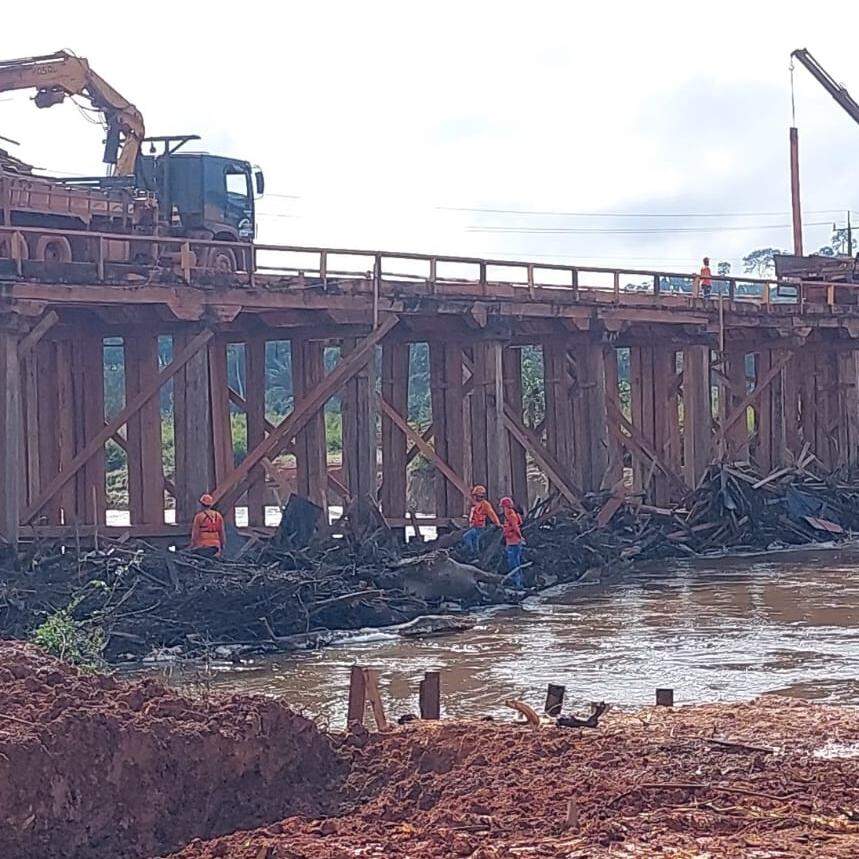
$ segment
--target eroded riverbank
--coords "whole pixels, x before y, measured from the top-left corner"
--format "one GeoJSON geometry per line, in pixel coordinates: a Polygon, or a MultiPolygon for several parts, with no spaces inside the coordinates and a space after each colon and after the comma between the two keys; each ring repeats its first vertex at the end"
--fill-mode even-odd
{"type": "Polygon", "coordinates": [[[413,723],[381,732],[326,733],[276,700],[251,696],[191,700],[147,682],[129,684],[112,677],[84,675],[21,644],[0,644],[0,854],[25,859],[80,859],[109,855],[118,859],[154,859],[175,850],[176,859],[348,859],[472,857],[487,859],[528,855],[598,856],[854,856],[859,848],[859,823],[855,809],[859,767],[859,710],[770,696],[748,703],[609,711],[595,729],[564,729],[547,720],[538,727],[515,724],[512,713],[494,721],[452,720],[413,723]]]}

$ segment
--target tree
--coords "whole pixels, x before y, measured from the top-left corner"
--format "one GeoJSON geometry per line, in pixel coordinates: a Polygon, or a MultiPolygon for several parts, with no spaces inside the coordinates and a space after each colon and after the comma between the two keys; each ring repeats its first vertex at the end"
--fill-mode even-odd
{"type": "Polygon", "coordinates": [[[847,255],[853,256],[856,252],[857,244],[857,239],[851,235],[851,247],[848,252],[847,228],[836,228],[833,224],[833,230],[830,244],[820,248],[818,254],[829,257],[847,255]]]}
{"type": "Polygon", "coordinates": [[[758,277],[763,278],[772,273],[774,269],[774,255],[786,253],[784,251],[770,247],[754,250],[743,258],[744,273],[753,274],[758,277]]]}
{"type": "Polygon", "coordinates": [[[729,276],[731,272],[731,266],[730,262],[722,261],[717,264],[717,275],[724,277],[729,276]]]}

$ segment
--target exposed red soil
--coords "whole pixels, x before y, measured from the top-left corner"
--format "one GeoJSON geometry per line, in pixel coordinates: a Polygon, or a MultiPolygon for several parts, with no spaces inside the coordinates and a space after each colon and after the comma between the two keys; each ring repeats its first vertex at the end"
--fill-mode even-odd
{"type": "Polygon", "coordinates": [[[206,703],[189,700],[152,681],[126,683],[112,677],[82,674],[26,645],[0,641],[0,856],[18,859],[146,857],[176,849],[195,837],[208,837],[296,814],[325,815],[333,809],[337,792],[328,789],[343,777],[343,761],[314,723],[269,698],[253,697],[218,698],[206,703]]]}
{"type": "Polygon", "coordinates": [[[812,752],[827,742],[859,743],[859,711],[767,697],[748,705],[718,705],[609,714],[597,730],[535,729],[488,722],[415,723],[367,738],[365,747],[352,749],[353,763],[344,789],[356,806],[344,816],[316,821],[295,817],[259,830],[189,845],[173,859],[326,859],[408,857],[412,859],[465,856],[481,859],[529,856],[575,857],[622,856],[720,857],[859,856],[859,758],[822,759],[812,752]],[[713,744],[713,737],[780,749],[777,753],[713,744]],[[565,824],[572,800],[579,823],[565,824]]]}

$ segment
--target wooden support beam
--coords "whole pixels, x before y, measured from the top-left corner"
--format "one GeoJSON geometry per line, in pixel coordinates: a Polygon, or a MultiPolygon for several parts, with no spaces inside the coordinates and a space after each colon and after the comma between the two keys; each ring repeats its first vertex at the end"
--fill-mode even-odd
{"type": "Polygon", "coordinates": [[[353,664],[350,670],[350,679],[347,709],[347,726],[357,723],[363,725],[366,706],[366,677],[363,668],[353,664]]]}
{"type": "MultiPolygon", "coordinates": [[[[104,375],[104,346],[100,330],[86,330],[74,341],[72,352],[74,363],[74,390],[77,414],[75,448],[76,452],[86,448],[92,438],[103,431],[105,419],[104,375]]],[[[95,454],[91,456],[77,477],[77,504],[79,515],[78,521],[95,524],[105,524],[106,502],[105,447],[103,441],[95,454]]]]}
{"type": "MultiPolygon", "coordinates": [[[[59,396],[58,343],[42,341],[33,353],[36,357],[38,369],[36,398],[38,402],[38,465],[39,471],[38,484],[28,498],[28,504],[33,502],[38,495],[40,488],[46,485],[60,469],[59,396]],[[54,431],[46,431],[45,427],[52,427],[54,431]]],[[[42,518],[47,524],[60,525],[60,504],[58,498],[54,498],[42,508],[42,518]]]]}
{"type": "MultiPolygon", "coordinates": [[[[160,397],[153,397],[128,421],[125,448],[127,454],[129,503],[131,524],[159,524],[164,522],[164,476],[163,472],[160,397]]],[[[151,386],[159,371],[159,342],[156,334],[133,334],[124,338],[126,401],[130,401],[139,392],[151,386]]],[[[118,432],[112,435],[113,440],[120,437],[118,432]]]]}
{"type": "MultiPolygon", "coordinates": [[[[324,403],[309,417],[305,425],[295,435],[294,449],[296,460],[298,493],[327,511],[326,479],[327,471],[327,448],[324,403]]],[[[324,362],[324,344],[320,341],[292,339],[291,344],[292,374],[294,405],[293,413],[298,409],[307,395],[322,383],[325,377],[324,362]]],[[[269,438],[275,431],[275,427],[269,430],[269,438]]]]}
{"type": "Polygon", "coordinates": [[[562,465],[562,473],[565,477],[565,483],[572,482],[580,485],[582,475],[575,449],[574,421],[573,408],[571,367],[567,347],[563,344],[553,340],[543,343],[544,384],[545,388],[546,412],[545,418],[546,448],[556,461],[562,465]]]}
{"type": "Polygon", "coordinates": [[[710,392],[710,349],[706,346],[690,346],[683,350],[682,395],[684,422],[683,430],[684,472],[685,482],[691,487],[696,487],[712,458],[712,412],[710,392]]]}
{"type": "MultiPolygon", "coordinates": [[[[610,431],[608,409],[606,404],[606,435],[605,442],[608,452],[607,476],[603,484],[613,486],[623,479],[624,474],[623,453],[623,447],[616,433],[610,431]]],[[[606,385],[605,393],[606,399],[610,397],[619,403],[619,382],[617,349],[612,345],[604,345],[604,358],[606,385]]]]}
{"type": "MultiPolygon", "coordinates": [[[[383,476],[380,493],[380,503],[383,514],[387,517],[404,517],[407,509],[407,435],[388,415],[383,413],[381,422],[382,442],[382,462],[383,476]]],[[[407,343],[385,343],[382,348],[381,381],[381,396],[399,415],[408,415],[410,348],[407,343]]]]}
{"type": "Polygon", "coordinates": [[[720,436],[726,437],[734,426],[746,415],[748,407],[756,402],[773,381],[783,368],[787,366],[793,358],[794,352],[788,352],[777,361],[762,378],[755,387],[741,402],[737,404],[720,429],[720,436]]]}
{"type": "MultiPolygon", "coordinates": [[[[245,388],[247,395],[247,401],[244,406],[247,426],[247,449],[253,449],[265,439],[266,429],[265,404],[266,384],[266,340],[260,336],[245,340],[245,388]]],[[[248,520],[250,526],[261,526],[265,524],[265,472],[262,464],[250,472],[247,496],[248,520]]],[[[229,394],[231,399],[234,392],[229,388],[229,394]]]]}
{"type": "MultiPolygon", "coordinates": [[[[434,450],[439,458],[450,465],[451,470],[467,482],[468,478],[466,471],[465,397],[463,383],[463,354],[460,344],[447,341],[430,341],[429,346],[430,356],[431,400],[434,434],[434,450]]],[[[436,515],[457,517],[464,513],[466,503],[458,487],[449,481],[438,479],[435,484],[436,504],[436,515]]]]}
{"type": "Polygon", "coordinates": [[[588,343],[572,349],[575,363],[576,379],[573,408],[574,420],[573,429],[575,434],[574,446],[580,466],[581,486],[584,491],[597,491],[603,488],[608,468],[608,449],[604,439],[607,433],[605,356],[602,343],[588,343]]]}
{"type": "Polygon", "coordinates": [[[214,494],[216,503],[229,507],[235,497],[243,491],[249,473],[263,458],[276,456],[283,448],[310,420],[341,387],[369,361],[375,348],[398,323],[398,317],[392,315],[387,318],[363,340],[349,356],[339,362],[327,377],[298,401],[292,413],[279,424],[262,443],[248,453],[245,459],[228,477],[224,483],[216,489],[214,494]]]}
{"type": "Polygon", "coordinates": [[[431,445],[423,440],[420,435],[409,425],[404,417],[396,411],[381,395],[378,399],[380,408],[383,414],[409,438],[419,449],[422,455],[435,466],[451,485],[455,487],[462,497],[466,499],[470,498],[470,485],[459,475],[453,469],[443,458],[439,456],[431,445]]]}
{"type": "MultiPolygon", "coordinates": [[[[524,424],[523,415],[522,380],[522,350],[518,348],[504,347],[502,358],[504,381],[504,390],[505,412],[509,408],[511,414],[524,424]]],[[[510,485],[509,494],[527,509],[530,505],[527,471],[527,459],[526,450],[508,430],[509,457],[510,461],[510,485]]]]}
{"type": "Polygon", "coordinates": [[[480,341],[473,344],[473,367],[474,389],[470,397],[472,481],[476,484],[486,485],[489,497],[497,498],[510,493],[510,477],[509,444],[504,427],[504,394],[502,364],[503,343],[496,341],[480,341]]]}
{"type": "MultiPolygon", "coordinates": [[[[214,477],[216,485],[220,484],[235,466],[228,388],[227,354],[228,346],[226,341],[217,337],[208,344],[208,359],[214,477]]],[[[233,513],[233,509],[222,511],[230,518],[233,513]]]]}
{"type": "MultiPolygon", "coordinates": [[[[376,425],[373,392],[375,388],[375,362],[373,354],[367,363],[350,379],[345,383],[341,399],[342,441],[342,460],[346,486],[353,497],[366,496],[375,499],[377,495],[377,458],[376,425]]],[[[357,346],[358,341],[354,338],[346,338],[341,341],[341,360],[347,358],[357,346]]]]}
{"type": "Polygon", "coordinates": [[[581,490],[572,482],[559,462],[540,442],[538,438],[529,430],[512,414],[508,412],[505,415],[505,423],[507,428],[516,440],[520,444],[531,453],[535,461],[547,476],[553,485],[575,510],[582,511],[583,509],[579,500],[582,494],[581,490]]]}
{"type": "Polygon", "coordinates": [[[742,347],[724,353],[724,374],[728,381],[720,386],[720,426],[717,438],[717,448],[731,460],[746,461],[749,457],[749,433],[746,421],[740,421],[741,417],[746,414],[745,406],[740,413],[741,403],[746,403],[748,387],[746,381],[745,352],[742,347]],[[739,396],[739,392],[743,392],[743,396],[739,396]]]}
{"type": "Polygon", "coordinates": [[[87,445],[42,491],[37,499],[24,512],[23,521],[28,522],[38,514],[44,504],[66,485],[85,464],[103,448],[105,442],[152,398],[168,380],[187,364],[212,337],[214,333],[209,329],[205,329],[194,337],[192,341],[174,357],[173,361],[161,371],[149,386],[140,392],[120,411],[118,415],[99,431],[87,445]]]}
{"type": "Polygon", "coordinates": [[[24,336],[21,340],[18,347],[19,351],[19,361],[29,355],[45,335],[59,320],[59,316],[55,311],[51,310],[46,313],[33,329],[24,336]]]}
{"type": "Polygon", "coordinates": [[[15,324],[11,322],[0,327],[0,538],[9,545],[17,547],[19,536],[21,497],[22,414],[21,409],[21,375],[19,361],[19,350],[20,332],[16,330],[15,324]]]}
{"type": "Polygon", "coordinates": [[[635,456],[652,464],[662,472],[674,486],[680,499],[688,494],[689,488],[678,474],[674,472],[655,450],[642,432],[623,416],[619,403],[607,398],[607,404],[609,416],[612,420],[610,424],[611,431],[619,433],[622,443],[629,446],[635,456]],[[621,429],[627,432],[625,436],[621,433],[621,429]]]}
{"type": "Polygon", "coordinates": [[[21,502],[24,507],[37,496],[41,479],[40,466],[40,436],[38,378],[39,370],[38,351],[34,348],[23,354],[19,343],[18,351],[22,380],[21,396],[22,402],[22,443],[24,450],[22,457],[22,472],[21,502]]]}
{"type": "MultiPolygon", "coordinates": [[[[174,423],[176,506],[177,522],[189,523],[198,507],[198,499],[202,494],[210,491],[213,484],[213,459],[211,413],[209,385],[208,350],[198,348],[185,365],[176,374],[174,385],[174,423]]],[[[184,331],[173,338],[173,355],[183,352],[192,341],[190,333],[184,331]]]]}
{"type": "Polygon", "coordinates": [[[419,685],[419,708],[421,720],[440,720],[441,687],[439,671],[426,671],[423,679],[419,685]]]}

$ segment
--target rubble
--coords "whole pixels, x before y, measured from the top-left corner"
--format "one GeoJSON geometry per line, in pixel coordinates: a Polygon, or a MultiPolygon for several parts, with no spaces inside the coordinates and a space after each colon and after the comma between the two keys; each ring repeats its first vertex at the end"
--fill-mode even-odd
{"type": "MultiPolygon", "coordinates": [[[[434,543],[399,544],[374,507],[363,502],[352,510],[345,537],[333,539],[307,504],[293,502],[273,540],[251,542],[232,559],[211,559],[184,552],[157,550],[142,543],[101,541],[99,550],[80,553],[39,545],[20,558],[16,568],[0,573],[0,635],[25,639],[53,612],[68,608],[76,621],[96,627],[106,640],[105,657],[111,662],[153,655],[239,657],[255,653],[314,648],[330,643],[338,631],[405,624],[418,618],[491,604],[516,603],[529,593],[560,583],[598,581],[616,576],[635,563],[727,552],[756,551],[849,538],[859,527],[859,483],[813,474],[809,454],[795,466],[760,476],[747,464],[713,464],[681,506],[659,508],[618,490],[587,495],[577,513],[551,495],[530,510],[524,522],[526,592],[509,588],[500,530],[490,530],[480,558],[470,558],[455,534],[442,536],[434,543]]],[[[439,620],[412,628],[411,635],[452,630],[439,620]]]]}

